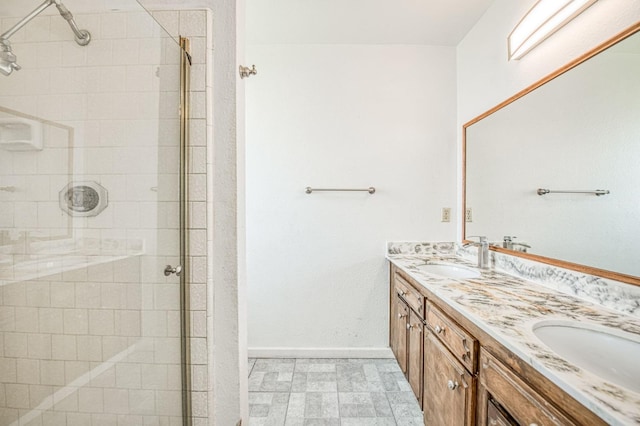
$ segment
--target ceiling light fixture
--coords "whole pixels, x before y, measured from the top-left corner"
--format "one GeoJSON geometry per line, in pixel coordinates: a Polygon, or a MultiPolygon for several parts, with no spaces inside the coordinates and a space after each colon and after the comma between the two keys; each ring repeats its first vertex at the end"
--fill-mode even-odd
{"type": "Polygon", "coordinates": [[[508,36],[508,50],[509,60],[521,58],[548,37],[598,0],[539,0],[534,5],[521,20],[514,29],[508,36]]]}

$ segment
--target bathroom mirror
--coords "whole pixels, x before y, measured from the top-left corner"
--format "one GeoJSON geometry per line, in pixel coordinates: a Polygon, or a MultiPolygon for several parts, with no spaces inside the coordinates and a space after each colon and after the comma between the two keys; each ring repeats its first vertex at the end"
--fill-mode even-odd
{"type": "Polygon", "coordinates": [[[640,37],[639,23],[468,123],[464,127],[464,207],[466,212],[463,235],[486,235],[496,246],[492,249],[579,271],[640,285],[640,264],[637,253],[640,227],[640,37]],[[512,237],[512,242],[504,242],[504,237],[512,237]]]}

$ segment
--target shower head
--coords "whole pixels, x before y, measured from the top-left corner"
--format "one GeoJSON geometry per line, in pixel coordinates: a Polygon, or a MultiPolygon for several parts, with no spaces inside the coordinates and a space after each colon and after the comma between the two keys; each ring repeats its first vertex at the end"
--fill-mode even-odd
{"type": "Polygon", "coordinates": [[[22,68],[17,63],[17,58],[12,51],[10,42],[6,39],[0,37],[0,71],[3,75],[8,76],[15,70],[19,70],[22,68]]]}

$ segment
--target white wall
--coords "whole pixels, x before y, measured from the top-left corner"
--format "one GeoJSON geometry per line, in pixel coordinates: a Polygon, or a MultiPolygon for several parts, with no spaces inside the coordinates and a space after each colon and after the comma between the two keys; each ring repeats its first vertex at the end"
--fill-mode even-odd
{"type": "Polygon", "coordinates": [[[324,356],[354,354],[353,348],[365,348],[360,354],[385,355],[388,339],[387,298],[388,268],[383,256],[386,240],[452,240],[455,234],[455,223],[440,223],[440,209],[455,204],[455,49],[446,47],[351,45],[248,45],[248,62],[257,64],[259,73],[247,83],[247,227],[250,353],[263,354],[324,356]],[[377,193],[304,193],[305,186],[343,188],[376,187],[377,193]],[[308,348],[325,349],[305,353],[308,348]]]}
{"type": "Polygon", "coordinates": [[[223,426],[236,424],[239,418],[248,419],[246,331],[246,310],[245,277],[243,272],[244,228],[242,217],[244,190],[244,168],[243,153],[244,137],[243,126],[244,104],[238,74],[238,64],[243,62],[243,24],[244,0],[224,2],[209,0],[214,12],[214,26],[213,79],[214,99],[207,109],[214,119],[213,129],[214,149],[208,165],[210,202],[208,244],[213,260],[209,265],[209,303],[212,308],[209,313],[208,325],[210,364],[209,386],[210,394],[209,424],[223,426]]]}

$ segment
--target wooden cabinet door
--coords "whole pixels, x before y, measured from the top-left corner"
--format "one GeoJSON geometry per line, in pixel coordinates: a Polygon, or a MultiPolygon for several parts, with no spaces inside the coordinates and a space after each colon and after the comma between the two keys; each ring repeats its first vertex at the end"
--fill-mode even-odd
{"type": "Polygon", "coordinates": [[[408,381],[422,407],[422,392],[423,370],[423,324],[421,318],[412,310],[410,310],[408,332],[408,381]]]}
{"type": "Polygon", "coordinates": [[[469,374],[460,362],[456,360],[431,332],[426,332],[424,355],[424,387],[423,398],[424,420],[425,425],[473,426],[475,417],[475,378],[469,374]]]}
{"type": "Polygon", "coordinates": [[[405,303],[397,294],[395,297],[395,315],[391,318],[393,334],[391,340],[392,340],[392,344],[391,348],[395,356],[403,373],[406,375],[407,371],[407,326],[409,319],[409,309],[405,303]]]}

